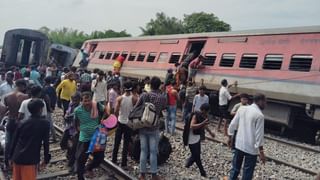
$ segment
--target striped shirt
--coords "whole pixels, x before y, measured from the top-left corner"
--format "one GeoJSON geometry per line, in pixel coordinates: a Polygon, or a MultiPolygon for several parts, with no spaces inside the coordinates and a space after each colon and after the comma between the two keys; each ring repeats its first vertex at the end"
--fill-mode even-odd
{"type": "MultiPolygon", "coordinates": [[[[76,121],[78,121],[80,125],[80,130],[79,141],[82,142],[89,142],[99,124],[100,123],[99,118],[93,119],[91,117],[91,110],[90,112],[85,109],[82,105],[79,105],[74,111],[76,121]]],[[[103,109],[102,105],[98,105],[101,106],[97,108],[102,109],[103,109]]]]}
{"type": "Polygon", "coordinates": [[[196,96],[198,88],[196,87],[198,86],[188,86],[186,89],[186,98],[188,101],[188,102],[192,103],[194,99],[195,95],[196,96]]]}
{"type": "Polygon", "coordinates": [[[92,81],[91,75],[87,73],[85,73],[81,75],[80,80],[81,83],[88,83],[92,81]]]}

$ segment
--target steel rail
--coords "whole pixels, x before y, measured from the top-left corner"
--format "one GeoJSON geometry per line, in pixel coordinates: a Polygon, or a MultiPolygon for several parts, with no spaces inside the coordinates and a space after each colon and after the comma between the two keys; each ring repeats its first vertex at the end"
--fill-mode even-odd
{"type": "MultiPolygon", "coordinates": [[[[315,176],[319,173],[318,172],[312,171],[312,170],[297,166],[297,165],[292,164],[288,162],[283,161],[270,156],[266,156],[266,159],[270,161],[274,161],[275,163],[285,165],[289,167],[291,167],[305,173],[315,176]]],[[[223,144],[224,146],[228,146],[227,143],[221,140],[216,139],[206,136],[206,140],[207,139],[210,141],[223,144]]],[[[176,129],[180,131],[183,131],[183,127],[177,126],[176,125],[176,129]]]]}
{"type": "MultiPolygon", "coordinates": [[[[129,180],[135,180],[136,178],[132,176],[121,168],[113,163],[109,160],[106,157],[100,166],[102,169],[106,170],[110,170],[110,169],[114,172],[116,176],[122,179],[129,180]]],[[[55,124],[54,123],[54,128],[60,133],[62,134],[63,133],[63,129],[55,124]]]]}

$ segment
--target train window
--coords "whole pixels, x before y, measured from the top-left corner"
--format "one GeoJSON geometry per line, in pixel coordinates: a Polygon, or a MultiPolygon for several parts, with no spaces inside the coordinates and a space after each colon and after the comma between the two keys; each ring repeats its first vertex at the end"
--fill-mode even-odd
{"type": "Polygon", "coordinates": [[[105,59],[111,59],[112,55],[112,52],[110,51],[108,52],[107,53],[105,57],[105,59]]]}
{"type": "Polygon", "coordinates": [[[142,61],[140,62],[144,61],[146,54],[145,52],[140,52],[138,56],[136,61],[142,61]]]}
{"type": "Polygon", "coordinates": [[[123,51],[121,55],[124,59],[126,59],[128,55],[128,52],[127,51],[123,51]]]}
{"type": "Polygon", "coordinates": [[[293,55],[291,59],[290,66],[289,65],[289,70],[296,71],[302,71],[306,72],[310,71],[311,66],[312,62],[313,56],[309,55],[293,55]]]}
{"type": "Polygon", "coordinates": [[[240,68],[255,68],[257,62],[258,56],[257,54],[243,54],[243,55],[240,62],[240,68]]]}
{"type": "Polygon", "coordinates": [[[117,58],[120,54],[119,50],[118,52],[117,50],[114,54],[112,59],[114,60],[117,59],[117,58]]]}
{"type": "Polygon", "coordinates": [[[233,67],[235,59],[235,54],[223,54],[222,58],[220,62],[220,66],[223,67],[233,67]]]}
{"type": "Polygon", "coordinates": [[[137,53],[135,52],[131,52],[129,56],[128,61],[134,61],[137,55],[137,53]]]}
{"type": "Polygon", "coordinates": [[[103,59],[105,55],[105,52],[101,52],[99,56],[99,59],[103,59]]]}
{"type": "Polygon", "coordinates": [[[206,66],[213,66],[215,62],[216,58],[216,54],[214,53],[206,53],[205,55],[206,59],[204,60],[202,64],[206,66]]]}
{"type": "Polygon", "coordinates": [[[277,70],[281,69],[281,67],[283,59],[283,55],[266,55],[263,65],[263,69],[277,70]]]}
{"type": "Polygon", "coordinates": [[[149,54],[147,58],[147,62],[154,62],[154,61],[156,57],[157,53],[153,52],[149,53],[149,54]]]}
{"type": "Polygon", "coordinates": [[[172,53],[171,57],[170,58],[169,63],[173,64],[178,63],[181,56],[181,53],[172,53]]]}
{"type": "Polygon", "coordinates": [[[100,52],[101,51],[95,51],[94,56],[94,58],[99,58],[100,52]]]}
{"type": "Polygon", "coordinates": [[[163,63],[167,61],[168,59],[169,53],[167,52],[161,52],[158,59],[158,62],[163,63]]]}

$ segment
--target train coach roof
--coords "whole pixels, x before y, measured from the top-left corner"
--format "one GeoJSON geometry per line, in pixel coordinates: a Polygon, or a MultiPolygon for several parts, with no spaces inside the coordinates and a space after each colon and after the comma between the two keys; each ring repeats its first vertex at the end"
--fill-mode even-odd
{"type": "Polygon", "coordinates": [[[302,27],[298,27],[280,28],[265,29],[247,30],[232,31],[224,32],[215,32],[201,33],[185,34],[163,35],[152,36],[130,37],[116,38],[94,39],[88,40],[85,42],[92,42],[111,41],[118,41],[139,40],[152,40],[169,39],[173,39],[194,38],[199,38],[214,37],[218,37],[239,36],[244,36],[265,35],[286,34],[291,34],[312,33],[320,33],[320,26],[306,26],[302,27]]]}

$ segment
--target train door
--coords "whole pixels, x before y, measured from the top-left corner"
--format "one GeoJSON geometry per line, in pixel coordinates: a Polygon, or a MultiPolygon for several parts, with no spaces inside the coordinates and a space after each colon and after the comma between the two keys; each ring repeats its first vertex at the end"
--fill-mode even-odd
{"type": "Polygon", "coordinates": [[[68,54],[69,56],[68,52],[62,50],[54,49],[52,48],[50,53],[50,57],[53,57],[57,64],[62,66],[65,67],[65,63],[66,65],[68,58],[68,54]]]}
{"type": "Polygon", "coordinates": [[[183,57],[182,61],[191,61],[195,58],[200,55],[206,43],[206,40],[191,40],[193,41],[189,41],[187,45],[186,49],[184,53],[184,57],[183,57]]]}
{"type": "Polygon", "coordinates": [[[92,43],[91,45],[90,43],[89,50],[88,54],[89,52],[89,57],[93,58],[92,57],[93,53],[95,50],[97,46],[97,43],[92,43]]]}

